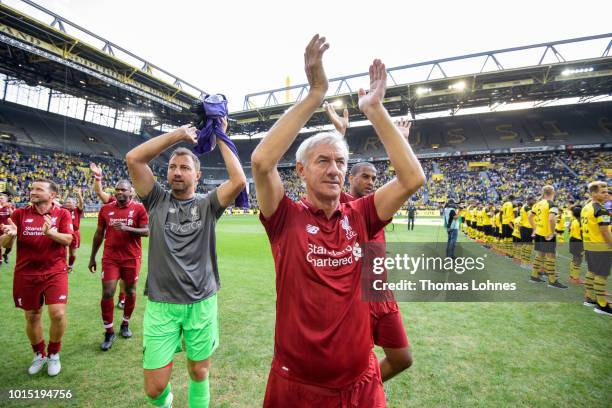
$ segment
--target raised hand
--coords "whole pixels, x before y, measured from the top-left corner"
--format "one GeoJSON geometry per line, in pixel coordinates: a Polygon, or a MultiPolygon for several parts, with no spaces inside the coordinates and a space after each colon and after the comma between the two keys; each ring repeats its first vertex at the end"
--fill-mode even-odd
{"type": "Polygon", "coordinates": [[[186,125],[182,125],[178,130],[179,131],[181,136],[181,140],[183,140],[190,143],[197,144],[197,128],[190,124],[186,125]]]}
{"type": "Polygon", "coordinates": [[[310,85],[310,93],[317,93],[322,98],[323,98],[328,89],[329,84],[322,63],[322,57],[324,53],[329,47],[325,37],[320,37],[317,33],[311,40],[307,46],[304,54],[305,70],[309,85],[310,85]]]}
{"type": "Polygon", "coordinates": [[[2,228],[2,232],[3,234],[7,234],[11,236],[16,236],[17,234],[17,226],[13,223],[12,219],[8,218],[8,224],[3,225],[2,228]]]}
{"type": "Polygon", "coordinates": [[[330,121],[334,126],[337,131],[344,136],[349,125],[349,116],[348,109],[344,108],[343,112],[343,116],[341,117],[337,114],[333,106],[326,101],[325,100],[323,106],[330,121]]]}
{"type": "Polygon", "coordinates": [[[95,163],[91,162],[89,167],[92,173],[95,177],[101,177],[102,175],[102,171],[99,166],[95,163]]]}
{"type": "Polygon", "coordinates": [[[381,106],[385,95],[387,75],[385,66],[380,59],[375,59],[369,68],[370,88],[368,92],[361,88],[358,93],[359,98],[358,105],[360,110],[366,114],[368,110],[381,106]]]}
{"type": "Polygon", "coordinates": [[[412,124],[413,123],[406,118],[403,118],[395,122],[395,124],[398,129],[403,136],[408,142],[410,131],[412,124]]]}

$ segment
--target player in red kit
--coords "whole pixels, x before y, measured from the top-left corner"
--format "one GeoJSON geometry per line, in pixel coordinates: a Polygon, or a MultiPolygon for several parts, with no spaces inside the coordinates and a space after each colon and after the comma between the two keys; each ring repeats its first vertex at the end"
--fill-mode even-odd
{"type": "Polygon", "coordinates": [[[128,338],[132,336],[129,326],[129,321],[135,307],[136,295],[136,286],[139,275],[142,255],[141,236],[148,236],[148,216],[143,205],[132,200],[132,187],[130,182],[126,180],[120,180],[115,187],[115,201],[103,206],[99,213],[97,230],[94,236],[89,266],[89,270],[93,273],[97,270],[96,255],[104,239],[104,248],[102,260],[102,294],[101,307],[103,323],[106,330],[104,340],[101,344],[101,350],[106,351],[111,348],[115,338],[113,326],[114,302],[113,302],[117,281],[122,278],[125,282],[126,300],[120,332],[123,337],[128,338]]]}
{"type": "MultiPolygon", "coordinates": [[[[372,323],[372,331],[374,344],[383,348],[385,356],[379,363],[383,382],[393,377],[408,368],[412,365],[412,356],[401,313],[392,293],[387,293],[385,298],[370,302],[370,308],[372,323]]],[[[345,203],[372,194],[375,190],[375,184],[377,177],[377,168],[369,162],[358,162],[352,166],[349,175],[349,194],[341,193],[340,203],[345,203]]],[[[349,125],[348,112],[345,108],[342,117],[337,115],[332,105],[326,102],[324,106],[329,119],[336,129],[342,136],[346,136],[346,132],[349,125]]],[[[408,141],[411,123],[405,119],[395,123],[398,129],[408,141]]],[[[372,242],[385,243],[384,229],[373,237],[372,242]]]]}
{"type": "MultiPolygon", "coordinates": [[[[91,162],[90,167],[93,177],[93,189],[96,194],[104,205],[116,201],[114,196],[104,191],[102,184],[102,171],[100,167],[95,163],[91,162]]],[[[117,304],[118,308],[123,310],[125,306],[125,300],[126,296],[125,291],[125,283],[123,279],[119,279],[119,287],[120,287],[117,304]]],[[[132,198],[135,198],[135,193],[132,187],[132,198]]]]}
{"type": "Polygon", "coordinates": [[[70,213],[74,231],[74,239],[69,247],[68,272],[72,272],[76,258],[76,254],[77,250],[80,246],[80,223],[83,213],[84,203],[81,190],[78,188],[74,190],[75,197],[68,196],[64,201],[63,207],[70,213]]]}
{"type": "Polygon", "coordinates": [[[329,47],[324,38],[316,35],[307,46],[304,56],[306,73],[310,87],[307,96],[283,114],[252,153],[252,166],[261,219],[271,244],[275,264],[277,301],[274,354],[263,407],[386,407],[379,365],[373,350],[373,345],[369,303],[361,300],[362,244],[370,241],[380,232],[406,200],[425,182],[425,176],[418,160],[382,105],[386,87],[386,69],[379,59],[370,66],[370,93],[359,90],[359,108],[370,121],[385,148],[397,176],[373,194],[345,203],[339,203],[347,169],[348,147],[342,136],[335,132],[318,134],[303,141],[296,152],[296,170],[306,187],[306,197],[295,203],[287,196],[276,165],[293,143],[299,132],[323,101],[328,85],[322,63],[322,55],[329,47]]]}
{"type": "MultiPolygon", "coordinates": [[[[15,209],[15,205],[10,202],[7,194],[1,193],[0,196],[0,229],[4,225],[8,225],[8,219],[15,209]]],[[[10,247],[5,249],[0,247],[0,266],[3,262],[8,264],[8,255],[12,248],[10,247]]]]}
{"type": "Polygon", "coordinates": [[[31,184],[30,197],[31,205],[15,210],[8,221],[8,225],[4,225],[0,245],[4,247],[10,246],[17,239],[17,250],[13,286],[14,305],[25,310],[26,332],[32,346],[35,356],[27,372],[32,375],[38,373],[47,363],[47,372],[51,377],[59,374],[61,367],[59,355],[61,348],[61,342],[66,326],[65,307],[68,295],[68,284],[66,260],[66,247],[71,244],[73,237],[72,223],[68,211],[53,203],[58,193],[57,185],[50,180],[36,180],[31,184]],[[47,305],[50,319],[49,344],[46,351],[41,320],[43,302],[47,305]]]}

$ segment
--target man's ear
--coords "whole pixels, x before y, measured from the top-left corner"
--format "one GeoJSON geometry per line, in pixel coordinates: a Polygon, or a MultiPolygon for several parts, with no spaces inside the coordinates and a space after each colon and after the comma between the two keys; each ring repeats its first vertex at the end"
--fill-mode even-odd
{"type": "Polygon", "coordinates": [[[305,167],[300,161],[296,162],[296,170],[298,174],[298,175],[302,180],[304,177],[304,171],[305,167]]]}
{"type": "Polygon", "coordinates": [[[196,173],[196,179],[198,182],[201,177],[202,173],[199,169],[196,173]]]}

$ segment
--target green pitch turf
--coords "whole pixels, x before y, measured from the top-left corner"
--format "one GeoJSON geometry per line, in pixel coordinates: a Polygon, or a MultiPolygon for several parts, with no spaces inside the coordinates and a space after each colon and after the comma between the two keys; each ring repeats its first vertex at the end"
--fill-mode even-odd
{"type": "MultiPolygon", "coordinates": [[[[389,407],[579,407],[612,406],[612,318],[596,314],[581,304],[580,290],[574,303],[400,303],[414,356],[414,365],[408,371],[384,384],[389,407]]],[[[75,271],[70,277],[67,331],[63,342],[61,375],[50,379],[44,371],[31,378],[26,371],[33,355],[25,333],[23,312],[12,305],[12,275],[14,252],[10,264],[0,267],[0,389],[4,398],[8,389],[72,389],[75,395],[73,404],[22,400],[14,402],[0,400],[0,407],[78,406],[83,407],[146,407],[142,384],[141,353],[142,320],[145,298],[142,294],[147,268],[146,257],[143,265],[136,308],[131,325],[135,337],[128,340],[118,338],[110,351],[105,353],[98,348],[103,336],[99,302],[101,291],[99,275],[91,275],[86,269],[96,220],[88,219],[82,222],[82,240],[75,271]]],[[[272,356],[275,304],[274,269],[268,240],[256,217],[237,217],[223,217],[218,226],[218,249],[222,288],[219,296],[221,343],[213,358],[211,373],[211,407],[260,407],[272,356]]],[[[441,227],[417,225],[414,231],[407,232],[404,225],[396,225],[394,231],[386,233],[388,241],[445,241],[445,234],[441,227]]],[[[184,352],[176,355],[172,382],[176,408],[187,407],[187,377],[184,352]]],[[[511,262],[500,258],[499,273],[520,273],[511,262]]],[[[562,280],[567,281],[567,259],[560,258],[562,280]]],[[[44,328],[47,339],[48,321],[45,309],[44,328]]],[[[116,308],[115,323],[120,321],[121,311],[116,308]]]]}

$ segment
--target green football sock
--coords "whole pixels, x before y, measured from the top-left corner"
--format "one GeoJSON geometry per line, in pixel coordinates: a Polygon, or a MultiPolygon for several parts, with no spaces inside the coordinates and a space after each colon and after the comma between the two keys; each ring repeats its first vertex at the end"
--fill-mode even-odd
{"type": "Polygon", "coordinates": [[[172,398],[171,387],[169,383],[158,397],[154,398],[147,397],[148,401],[153,405],[157,407],[170,408],[172,404],[172,398]]]}
{"type": "Polygon", "coordinates": [[[191,408],[208,408],[210,400],[209,381],[208,375],[203,381],[195,381],[192,379],[190,379],[188,392],[189,406],[191,408]]]}

